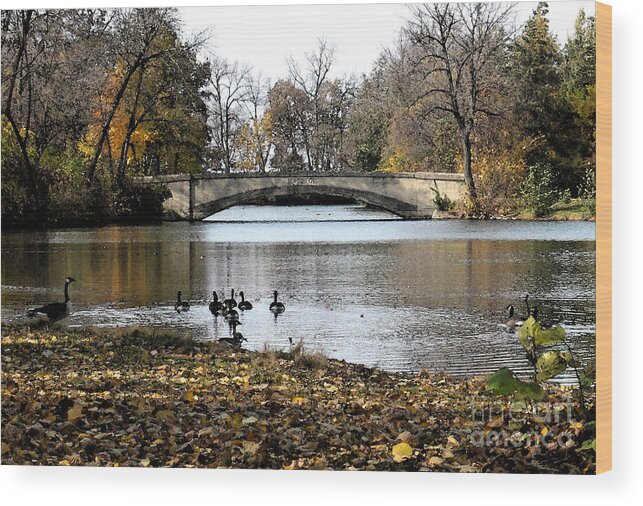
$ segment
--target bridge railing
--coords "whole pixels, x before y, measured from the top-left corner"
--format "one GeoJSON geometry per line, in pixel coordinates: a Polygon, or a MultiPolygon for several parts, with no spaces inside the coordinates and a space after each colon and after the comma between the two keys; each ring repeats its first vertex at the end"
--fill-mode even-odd
{"type": "Polygon", "coordinates": [[[237,172],[228,174],[226,173],[184,174],[163,175],[155,176],[138,176],[132,179],[137,182],[142,183],[174,182],[194,180],[226,179],[247,178],[265,178],[282,177],[295,178],[299,177],[304,178],[332,178],[345,177],[368,178],[410,178],[426,180],[459,181],[464,181],[464,175],[460,173],[418,172],[299,172],[293,172],[272,171],[268,172],[237,172]]]}

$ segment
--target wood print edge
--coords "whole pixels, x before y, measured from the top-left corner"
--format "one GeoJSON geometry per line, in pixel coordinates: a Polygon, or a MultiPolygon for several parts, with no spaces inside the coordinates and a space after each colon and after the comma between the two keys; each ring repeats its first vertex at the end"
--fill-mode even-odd
{"type": "Polygon", "coordinates": [[[596,355],[597,365],[596,388],[597,394],[596,417],[596,474],[611,470],[612,466],[612,275],[612,98],[612,7],[606,4],[596,2],[596,20],[597,82],[596,95],[597,183],[596,260],[596,315],[597,319],[596,334],[596,355]]]}

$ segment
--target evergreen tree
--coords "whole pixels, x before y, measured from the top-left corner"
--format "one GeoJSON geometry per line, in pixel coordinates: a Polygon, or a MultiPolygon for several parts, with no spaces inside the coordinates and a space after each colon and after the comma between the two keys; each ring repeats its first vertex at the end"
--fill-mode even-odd
{"type": "Polygon", "coordinates": [[[522,132],[532,139],[531,148],[526,155],[526,163],[532,166],[539,165],[552,171],[554,185],[560,189],[573,188],[577,186],[580,176],[573,161],[576,145],[573,113],[562,89],[564,58],[555,35],[551,32],[548,17],[548,3],[540,2],[525,26],[522,33],[515,39],[511,53],[511,68],[517,93],[515,110],[522,132]]]}
{"type": "Polygon", "coordinates": [[[582,8],[576,19],[574,34],[569,39],[564,49],[563,85],[563,91],[570,108],[574,116],[574,122],[577,144],[577,164],[586,169],[594,165],[595,151],[595,130],[596,108],[595,100],[596,86],[596,27],[594,18],[587,16],[582,8]]]}

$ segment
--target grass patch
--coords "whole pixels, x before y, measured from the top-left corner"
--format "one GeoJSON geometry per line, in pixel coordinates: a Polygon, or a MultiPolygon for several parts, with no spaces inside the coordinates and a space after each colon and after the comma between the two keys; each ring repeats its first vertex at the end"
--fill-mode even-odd
{"type": "Polygon", "coordinates": [[[595,218],[595,203],[593,200],[583,199],[573,199],[567,202],[560,201],[553,205],[548,216],[550,219],[563,220],[589,220],[595,218]]]}
{"type": "Polygon", "coordinates": [[[536,217],[533,211],[529,210],[523,210],[518,213],[517,218],[525,220],[534,220],[539,219],[544,220],[567,221],[586,221],[595,219],[595,205],[593,201],[588,199],[572,199],[568,201],[559,201],[552,205],[548,212],[540,218],[536,217]]]}
{"type": "Polygon", "coordinates": [[[120,341],[121,345],[138,347],[148,350],[168,350],[177,351],[177,350],[189,352],[201,347],[203,344],[196,341],[191,336],[173,329],[150,327],[130,327],[119,329],[88,329],[85,331],[105,338],[111,338],[116,341],[120,341]]]}
{"type": "Polygon", "coordinates": [[[307,369],[316,370],[322,370],[326,368],[328,364],[328,358],[321,352],[317,351],[311,353],[305,352],[298,354],[294,356],[294,361],[297,366],[307,369]]]}

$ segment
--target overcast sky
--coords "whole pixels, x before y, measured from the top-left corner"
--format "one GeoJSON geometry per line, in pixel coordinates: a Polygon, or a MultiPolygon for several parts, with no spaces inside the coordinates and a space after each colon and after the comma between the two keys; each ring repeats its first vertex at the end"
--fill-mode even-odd
{"type": "MultiPolygon", "coordinates": [[[[314,50],[318,38],[323,37],[336,48],[336,61],[333,72],[334,76],[368,73],[383,48],[390,46],[396,38],[408,12],[408,6],[400,3],[389,4],[245,6],[215,7],[183,7],[179,9],[188,32],[199,32],[207,29],[211,30],[210,46],[217,55],[251,65],[256,70],[261,70],[263,77],[268,78],[273,82],[287,74],[286,58],[291,56],[300,61],[304,52],[314,50]]],[[[584,9],[587,14],[593,16],[595,12],[594,1],[549,1],[549,16],[551,28],[563,44],[573,31],[575,19],[580,8],[584,9]]],[[[516,11],[516,23],[522,24],[536,7],[538,2],[519,2],[516,11]]]]}

